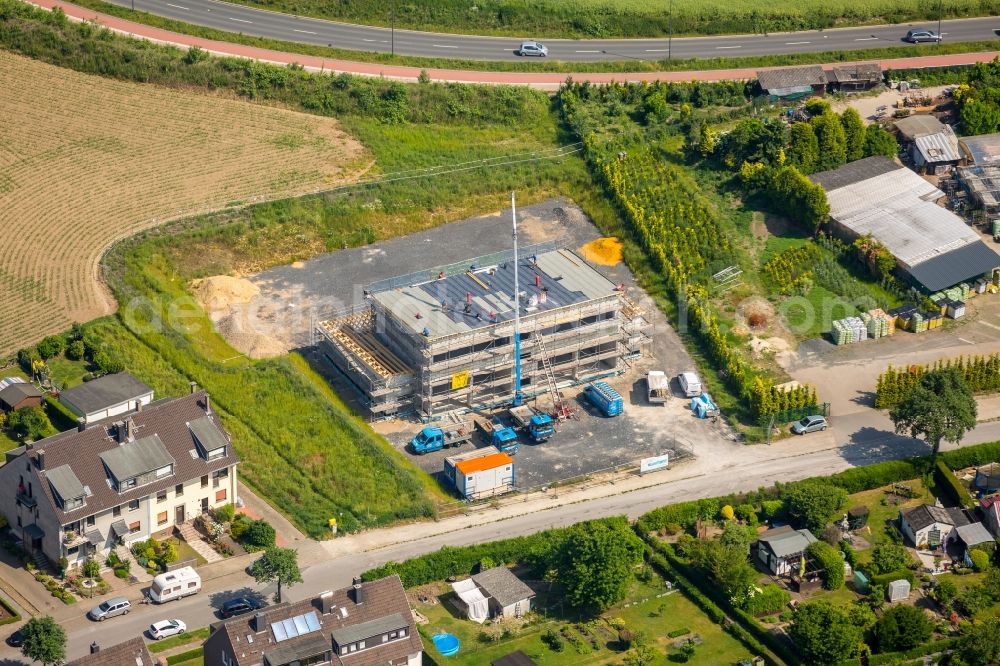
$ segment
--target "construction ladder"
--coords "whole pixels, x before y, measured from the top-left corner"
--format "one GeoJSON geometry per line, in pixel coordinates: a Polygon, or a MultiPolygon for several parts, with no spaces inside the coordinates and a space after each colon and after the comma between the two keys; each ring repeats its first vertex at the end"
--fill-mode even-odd
{"type": "Polygon", "coordinates": [[[554,408],[554,416],[561,421],[573,417],[573,412],[564,402],[562,396],[557,387],[548,353],[544,344],[543,336],[538,332],[535,333],[536,344],[545,376],[549,393],[551,395],[554,408]]]}

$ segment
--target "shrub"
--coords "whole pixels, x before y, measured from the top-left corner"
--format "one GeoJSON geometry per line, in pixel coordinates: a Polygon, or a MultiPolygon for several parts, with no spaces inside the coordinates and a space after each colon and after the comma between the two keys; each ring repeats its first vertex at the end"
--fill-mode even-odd
{"type": "Polygon", "coordinates": [[[973,569],[977,572],[982,572],[987,570],[990,566],[990,559],[988,554],[982,550],[978,549],[972,549],[970,552],[970,556],[973,565],[973,569]]]}
{"type": "MultiPolygon", "coordinates": [[[[891,572],[905,569],[913,561],[903,545],[892,542],[886,541],[876,544],[873,548],[871,554],[871,572],[877,576],[891,572]]],[[[912,583],[912,574],[909,579],[912,583]]]]}
{"type": "Polygon", "coordinates": [[[820,568],[820,572],[824,588],[828,590],[836,590],[841,588],[845,581],[845,573],[844,560],[837,549],[822,540],[808,545],[807,552],[816,562],[820,568]]]}
{"type": "Polygon", "coordinates": [[[561,635],[553,629],[550,628],[543,633],[541,639],[549,648],[555,652],[562,652],[565,646],[561,635]]]}
{"type": "Polygon", "coordinates": [[[230,533],[233,539],[240,540],[251,524],[251,520],[244,515],[246,514],[236,514],[230,525],[230,533]]]}
{"type": "Polygon", "coordinates": [[[668,632],[667,636],[670,638],[676,638],[690,633],[689,629],[685,627],[668,632]]]}
{"type": "Polygon", "coordinates": [[[65,355],[71,360],[83,360],[85,353],[85,343],[81,340],[75,340],[68,345],[67,344],[65,355]]]}
{"type": "Polygon", "coordinates": [[[772,614],[781,610],[789,603],[790,598],[790,594],[773,583],[766,585],[762,588],[755,589],[752,594],[747,596],[746,600],[743,605],[743,609],[751,615],[756,616],[772,614]]]}
{"type": "Polygon", "coordinates": [[[243,542],[248,550],[260,550],[273,547],[276,541],[276,533],[273,527],[265,519],[259,519],[251,522],[243,535],[243,542]]]}
{"type": "Polygon", "coordinates": [[[213,513],[216,521],[226,523],[233,521],[235,513],[235,507],[231,502],[215,509],[213,513]]]}
{"type": "Polygon", "coordinates": [[[873,632],[879,651],[898,651],[912,649],[924,643],[931,636],[933,625],[931,621],[923,610],[906,604],[891,607],[876,623],[873,632]]]}
{"type": "Polygon", "coordinates": [[[64,350],[66,342],[64,338],[60,335],[51,335],[42,339],[38,344],[36,348],[39,355],[44,361],[60,354],[64,350]]]}

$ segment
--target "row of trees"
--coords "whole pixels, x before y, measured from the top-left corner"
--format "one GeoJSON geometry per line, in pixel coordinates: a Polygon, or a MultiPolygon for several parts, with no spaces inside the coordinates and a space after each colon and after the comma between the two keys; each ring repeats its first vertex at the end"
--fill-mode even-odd
{"type": "Polygon", "coordinates": [[[926,373],[944,369],[956,369],[963,378],[968,388],[975,393],[992,393],[1000,391],[1000,352],[991,355],[961,356],[957,358],[940,359],[931,364],[913,365],[903,368],[897,368],[890,365],[878,378],[876,385],[875,407],[879,409],[891,408],[907,398],[920,384],[922,378],[926,373]]]}

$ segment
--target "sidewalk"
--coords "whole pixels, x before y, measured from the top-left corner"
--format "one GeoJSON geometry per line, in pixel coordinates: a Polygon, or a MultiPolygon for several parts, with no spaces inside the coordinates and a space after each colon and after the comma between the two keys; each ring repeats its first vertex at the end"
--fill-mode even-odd
{"type": "MultiPolygon", "coordinates": [[[[29,0],[43,9],[61,8],[71,19],[93,21],[114,31],[158,43],[175,45],[184,48],[196,46],[216,55],[235,56],[284,65],[295,63],[309,70],[334,74],[344,72],[365,76],[380,77],[415,83],[423,70],[419,68],[340,60],[277,51],[196,37],[173,32],[103,14],[60,0],[29,0]]],[[[524,85],[546,90],[556,90],[567,78],[594,83],[654,81],[693,81],[747,80],[756,78],[756,68],[694,71],[623,73],[549,73],[497,72],[427,68],[426,73],[432,80],[443,82],[524,85]]],[[[883,70],[972,64],[991,61],[999,52],[883,59],[878,61],[883,70]]],[[[837,62],[838,67],[855,63],[837,62]]],[[[821,65],[827,69],[834,65],[821,65]]]]}
{"type": "Polygon", "coordinates": [[[307,540],[306,536],[301,532],[283,515],[254,493],[241,482],[238,482],[238,498],[242,501],[244,506],[237,511],[245,514],[252,519],[264,518],[275,530],[277,538],[277,545],[283,547],[307,540]]]}

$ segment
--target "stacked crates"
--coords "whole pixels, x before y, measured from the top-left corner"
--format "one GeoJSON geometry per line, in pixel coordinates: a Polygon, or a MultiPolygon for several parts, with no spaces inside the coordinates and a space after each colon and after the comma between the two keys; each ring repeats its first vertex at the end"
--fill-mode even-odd
{"type": "Polygon", "coordinates": [[[894,320],[889,317],[885,312],[880,309],[875,309],[861,315],[862,320],[866,321],[868,337],[872,339],[876,339],[890,335],[894,332],[894,320]]]}
{"type": "Polygon", "coordinates": [[[868,339],[868,325],[861,317],[849,317],[844,319],[834,321],[832,326],[831,337],[835,344],[840,345],[853,343],[863,341],[868,339]]]}

